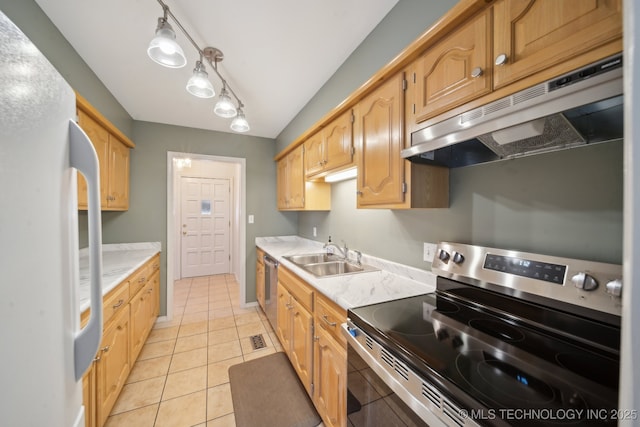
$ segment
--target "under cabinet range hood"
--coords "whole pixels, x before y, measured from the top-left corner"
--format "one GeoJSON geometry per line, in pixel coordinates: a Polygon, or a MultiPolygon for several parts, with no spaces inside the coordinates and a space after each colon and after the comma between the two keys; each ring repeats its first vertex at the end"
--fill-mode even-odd
{"type": "Polygon", "coordinates": [[[576,147],[591,143],[603,142],[621,139],[623,135],[623,102],[622,55],[618,55],[534,86],[493,102],[441,121],[430,120],[437,123],[411,133],[411,147],[402,151],[402,157],[415,162],[448,166],[452,168],[576,147]]]}

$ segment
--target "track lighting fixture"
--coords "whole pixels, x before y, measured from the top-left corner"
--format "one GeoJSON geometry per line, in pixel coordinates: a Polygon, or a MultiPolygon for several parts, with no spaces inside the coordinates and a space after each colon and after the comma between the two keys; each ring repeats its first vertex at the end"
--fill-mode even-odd
{"type": "Polygon", "coordinates": [[[232,121],[230,126],[232,130],[236,132],[243,133],[249,131],[250,129],[249,125],[245,117],[244,113],[242,109],[242,104],[238,108],[236,117],[232,121]]]}
{"type": "Polygon", "coordinates": [[[210,98],[215,96],[215,91],[211,82],[209,81],[207,73],[201,57],[201,60],[197,61],[192,76],[189,80],[186,87],[189,93],[201,98],[210,98]]]}
{"type": "Polygon", "coordinates": [[[225,118],[234,118],[229,127],[236,132],[248,132],[250,128],[243,111],[244,105],[217,69],[217,64],[222,61],[224,57],[221,51],[213,47],[200,48],[162,0],[157,0],[163,10],[163,17],[158,18],[158,23],[155,36],[150,43],[147,52],[151,59],[161,65],[172,68],[179,68],[185,66],[187,61],[181,46],[176,42],[176,35],[168,21],[169,16],[198,52],[200,58],[196,63],[193,73],[186,86],[188,92],[200,98],[211,98],[215,96],[215,91],[206,71],[204,61],[208,62],[222,84],[222,89],[214,108],[215,115],[225,118]],[[235,98],[235,105],[229,94],[235,98]]]}
{"type": "Polygon", "coordinates": [[[220,94],[220,96],[214,108],[215,114],[221,117],[226,118],[231,118],[236,116],[237,112],[236,108],[228,94],[226,86],[223,82],[223,88],[220,94]]]}

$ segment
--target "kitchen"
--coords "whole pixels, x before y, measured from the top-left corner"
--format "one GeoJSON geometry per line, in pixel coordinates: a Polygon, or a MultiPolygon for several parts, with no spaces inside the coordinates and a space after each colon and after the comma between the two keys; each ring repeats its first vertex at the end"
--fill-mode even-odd
{"type": "MultiPolygon", "coordinates": [[[[622,173],[623,146],[619,143],[600,145],[548,155],[453,170],[450,177],[450,207],[446,209],[422,210],[355,210],[355,180],[332,185],[332,212],[277,212],[276,207],[275,163],[263,159],[272,159],[319,118],[345,98],[353,88],[342,92],[339,87],[354,79],[352,86],[357,87],[422,32],[429,23],[417,23],[413,33],[408,35],[407,23],[412,15],[420,15],[411,8],[425,7],[422,16],[433,16],[432,22],[454,4],[442,5],[435,12],[428,7],[400,2],[394,14],[376,36],[387,37],[394,24],[403,28],[394,47],[389,47],[384,59],[379,49],[369,65],[357,64],[360,70],[355,77],[348,71],[340,72],[328,84],[324,92],[331,100],[315,98],[275,141],[275,148],[270,140],[219,133],[212,142],[208,132],[131,120],[101,84],[80,82],[81,78],[93,79],[92,74],[82,63],[71,66],[58,65],[54,56],[50,59],[80,91],[91,95],[91,101],[127,134],[134,137],[136,145],[131,158],[131,206],[126,213],[103,213],[104,243],[159,241],[166,247],[165,186],[153,191],[147,190],[166,181],[166,151],[193,152],[247,159],[247,177],[246,214],[256,214],[256,224],[246,224],[246,266],[244,270],[247,302],[255,300],[254,240],[259,236],[298,235],[322,241],[330,234],[338,241],[343,238],[353,248],[378,257],[420,268],[430,267],[422,259],[422,243],[444,240],[473,242],[496,247],[513,247],[523,250],[615,263],[633,259],[631,242],[626,244],[624,253],[621,241],[633,235],[631,212],[623,214],[622,173]],[[313,237],[313,227],[317,227],[317,237],[313,237]]],[[[20,25],[44,52],[69,52],[70,46],[60,37],[49,37],[52,25],[34,2],[9,3],[1,8],[20,25]]],[[[626,186],[625,209],[631,209],[632,191],[626,186]]],[[[363,53],[377,45],[374,37],[362,49],[363,53]]],[[[629,403],[620,407],[639,407],[630,392],[629,403]]],[[[632,265],[626,262],[625,277],[630,277],[632,265]]],[[[633,311],[625,311],[624,323],[633,316],[633,311]]],[[[166,301],[162,295],[161,314],[166,307],[166,301]]],[[[167,265],[166,253],[162,252],[163,265],[167,265]]],[[[163,275],[162,286],[167,289],[166,279],[163,275]]]]}

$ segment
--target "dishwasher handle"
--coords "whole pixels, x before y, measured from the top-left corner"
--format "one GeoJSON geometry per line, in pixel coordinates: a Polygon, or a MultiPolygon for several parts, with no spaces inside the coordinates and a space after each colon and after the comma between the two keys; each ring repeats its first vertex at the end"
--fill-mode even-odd
{"type": "Polygon", "coordinates": [[[263,257],[263,261],[266,265],[267,264],[272,267],[277,268],[279,264],[279,262],[275,259],[271,257],[268,255],[264,255],[263,257]]]}

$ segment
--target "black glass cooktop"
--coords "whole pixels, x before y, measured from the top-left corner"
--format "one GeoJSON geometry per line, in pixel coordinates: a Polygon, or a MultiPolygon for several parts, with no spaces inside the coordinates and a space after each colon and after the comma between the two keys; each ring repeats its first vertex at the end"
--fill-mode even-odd
{"type": "Polygon", "coordinates": [[[509,424],[521,426],[562,425],[615,425],[616,421],[604,415],[617,408],[619,357],[619,327],[597,323],[565,313],[523,303],[510,297],[481,290],[482,298],[469,299],[463,295],[470,293],[464,286],[445,291],[356,308],[349,311],[349,317],[354,324],[395,354],[442,391],[463,406],[484,411],[486,418],[475,422],[492,425],[491,418],[503,416],[509,424]],[[484,304],[478,304],[477,299],[482,299],[484,304]]]}

